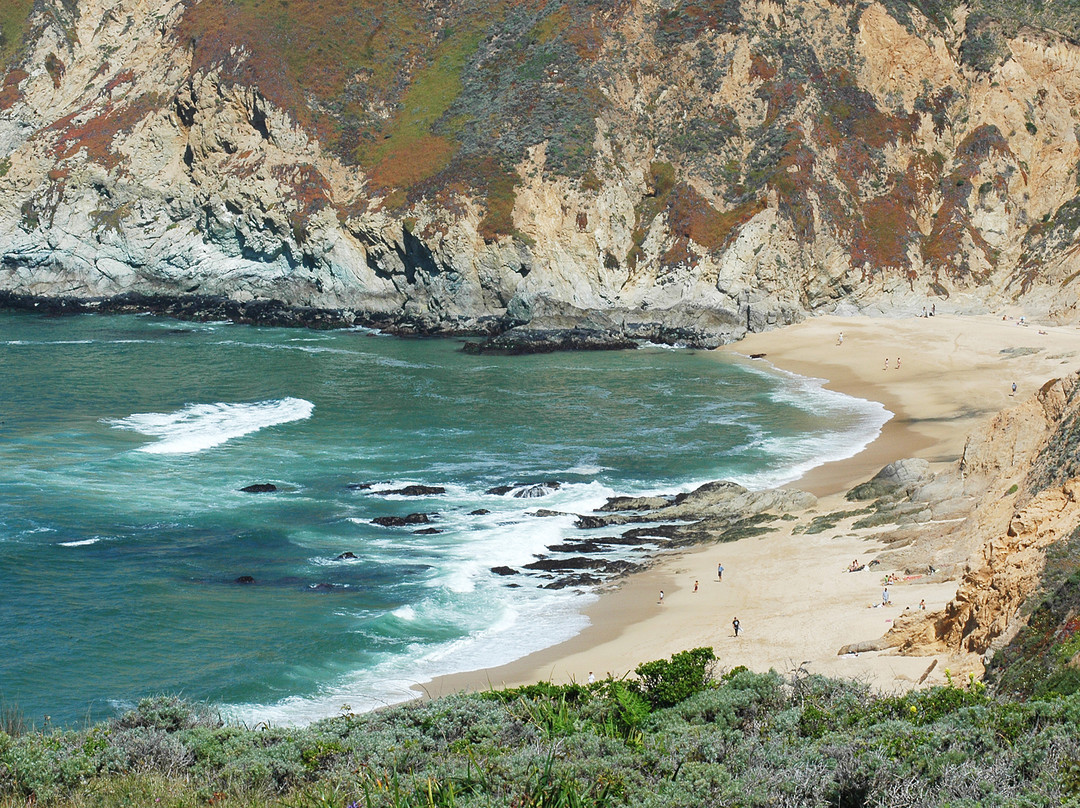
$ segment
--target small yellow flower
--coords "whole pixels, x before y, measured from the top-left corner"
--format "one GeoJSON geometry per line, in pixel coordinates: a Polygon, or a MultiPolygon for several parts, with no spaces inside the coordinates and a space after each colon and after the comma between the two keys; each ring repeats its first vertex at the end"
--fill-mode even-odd
{"type": "Polygon", "coordinates": [[[913,705],[910,707],[910,711],[913,715],[917,713],[917,707],[913,705]]]}

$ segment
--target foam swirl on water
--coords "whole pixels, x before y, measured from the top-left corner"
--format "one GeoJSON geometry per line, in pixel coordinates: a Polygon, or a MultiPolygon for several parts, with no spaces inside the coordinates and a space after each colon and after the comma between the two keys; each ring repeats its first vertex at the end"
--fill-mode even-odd
{"type": "Polygon", "coordinates": [[[137,451],[155,454],[188,454],[200,452],[231,440],[271,426],[310,418],[314,408],[313,403],[303,399],[288,397],[281,399],[244,403],[190,404],[173,413],[136,413],[124,418],[107,421],[113,427],[135,431],[148,436],[160,438],[157,442],[140,447],[137,451]]]}

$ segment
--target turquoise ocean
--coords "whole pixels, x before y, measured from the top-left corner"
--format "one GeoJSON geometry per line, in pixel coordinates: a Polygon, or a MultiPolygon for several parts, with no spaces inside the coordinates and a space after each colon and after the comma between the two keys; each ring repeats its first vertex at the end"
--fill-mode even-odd
{"type": "MultiPolygon", "coordinates": [[[[250,723],[298,723],[350,709],[358,712],[411,697],[410,686],[438,675],[500,664],[562,641],[587,625],[582,610],[597,594],[579,589],[545,590],[542,575],[498,576],[492,566],[520,567],[569,538],[586,537],[569,516],[535,517],[536,508],[584,514],[616,494],[670,493],[724,478],[757,488],[790,482],[819,463],[852,455],[874,438],[890,415],[881,405],[824,390],[819,382],[708,352],[647,346],[639,350],[512,357],[465,355],[456,339],[399,339],[360,329],[323,332],[179,321],[152,316],[45,316],[0,311],[0,704],[37,724],[69,726],[115,714],[144,696],[171,692],[219,704],[226,715],[250,723]],[[553,481],[561,486],[539,500],[484,493],[491,488],[553,481]],[[426,512],[436,533],[372,524],[372,518],[426,512]],[[417,498],[381,493],[413,484],[445,487],[443,494],[417,498]],[[278,490],[254,495],[240,488],[270,482],[278,490]]],[[[653,547],[620,549],[631,560],[653,547]]]]}

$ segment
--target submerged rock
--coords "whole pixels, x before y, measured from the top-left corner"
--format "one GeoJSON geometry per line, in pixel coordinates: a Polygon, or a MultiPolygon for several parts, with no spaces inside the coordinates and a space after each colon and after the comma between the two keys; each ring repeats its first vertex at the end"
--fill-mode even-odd
{"type": "Polygon", "coordinates": [[[562,487],[560,483],[556,481],[549,481],[520,488],[512,492],[512,497],[517,498],[536,498],[546,496],[562,487]]]}
{"type": "Polygon", "coordinates": [[[427,528],[414,531],[413,532],[414,535],[432,535],[442,533],[443,531],[437,528],[427,528]]]}
{"type": "Polygon", "coordinates": [[[399,489],[380,491],[375,493],[386,495],[415,496],[427,496],[438,495],[446,493],[446,488],[439,486],[415,485],[410,485],[399,489]]]}
{"type": "Polygon", "coordinates": [[[253,576],[247,575],[242,575],[235,579],[234,583],[243,585],[254,584],[255,580],[253,576]]]}
{"type": "Polygon", "coordinates": [[[346,551],[337,556],[335,560],[353,560],[357,558],[356,554],[351,551],[346,551]]]}
{"type": "Polygon", "coordinates": [[[473,516],[477,516],[486,515],[492,513],[488,509],[480,508],[469,512],[469,515],[473,516]]]}
{"type": "Polygon", "coordinates": [[[242,492],[249,493],[261,493],[274,492],[278,490],[276,485],[269,483],[259,483],[246,486],[240,489],[242,492]]]}
{"type": "Polygon", "coordinates": [[[363,491],[368,490],[372,488],[374,484],[372,483],[351,483],[346,486],[347,489],[357,491],[363,491]]]}
{"type": "Polygon", "coordinates": [[[520,574],[516,569],[506,566],[498,566],[490,568],[491,572],[497,575],[504,576],[510,576],[520,574]]]}
{"type": "Polygon", "coordinates": [[[385,516],[377,517],[371,520],[371,523],[386,527],[398,527],[429,523],[431,520],[429,514],[425,513],[414,513],[403,516],[385,516]]]}

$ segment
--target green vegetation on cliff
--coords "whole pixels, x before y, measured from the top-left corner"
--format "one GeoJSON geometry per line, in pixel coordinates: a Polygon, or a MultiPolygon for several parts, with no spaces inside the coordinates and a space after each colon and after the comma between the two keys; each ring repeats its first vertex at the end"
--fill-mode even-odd
{"type": "Polygon", "coordinates": [[[1080,798],[1080,694],[1018,703],[993,699],[978,682],[942,687],[895,696],[876,696],[860,683],[835,681],[797,671],[789,678],[737,669],[713,678],[711,649],[699,649],[640,666],[635,682],[610,679],[590,685],[538,685],[413,703],[365,715],[345,714],[298,729],[225,725],[210,711],[169,698],[150,699],[111,723],[77,731],[28,732],[9,716],[6,732],[0,731],[0,805],[80,806],[291,806],[297,808],[381,806],[739,806],[1061,805],[1080,798]]]}

